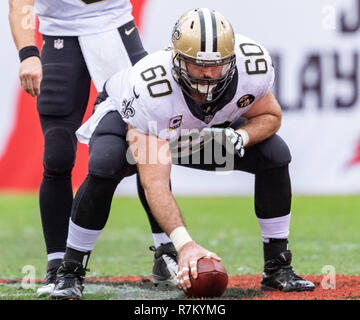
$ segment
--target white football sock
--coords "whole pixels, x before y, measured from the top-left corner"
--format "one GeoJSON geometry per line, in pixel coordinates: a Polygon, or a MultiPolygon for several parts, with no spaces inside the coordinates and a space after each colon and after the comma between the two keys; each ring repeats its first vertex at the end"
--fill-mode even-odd
{"type": "Polygon", "coordinates": [[[56,253],[52,253],[47,255],[48,261],[54,260],[56,259],[60,259],[62,260],[65,254],[65,252],[54,252],[56,253]]]}
{"type": "Polygon", "coordinates": [[[161,244],[165,244],[171,242],[171,239],[165,234],[167,233],[154,233],[152,234],[153,236],[155,248],[158,248],[161,244]]]}
{"type": "Polygon", "coordinates": [[[84,252],[92,251],[98,238],[102,231],[103,230],[92,230],[83,228],[77,225],[70,220],[67,242],[67,246],[71,248],[79,251],[84,252]]]}
{"type": "Polygon", "coordinates": [[[263,219],[257,218],[261,229],[263,240],[266,243],[268,243],[270,238],[275,239],[284,239],[288,238],[289,234],[289,229],[291,216],[291,212],[288,215],[280,217],[267,219],[263,219]]]}

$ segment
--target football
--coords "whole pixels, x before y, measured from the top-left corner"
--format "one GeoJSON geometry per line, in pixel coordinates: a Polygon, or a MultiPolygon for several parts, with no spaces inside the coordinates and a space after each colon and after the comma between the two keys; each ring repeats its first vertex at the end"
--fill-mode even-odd
{"type": "Polygon", "coordinates": [[[227,273],[225,269],[221,263],[213,259],[203,258],[198,261],[197,267],[198,275],[197,279],[195,279],[190,275],[191,288],[190,288],[185,292],[188,297],[198,298],[205,297],[219,297],[223,294],[227,287],[228,281],[228,277],[227,273]]]}

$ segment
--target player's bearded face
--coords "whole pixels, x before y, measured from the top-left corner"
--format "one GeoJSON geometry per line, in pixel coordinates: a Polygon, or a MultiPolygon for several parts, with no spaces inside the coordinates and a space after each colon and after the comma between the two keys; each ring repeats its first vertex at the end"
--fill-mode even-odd
{"type": "Polygon", "coordinates": [[[236,70],[235,67],[235,54],[225,59],[214,59],[210,60],[190,58],[179,54],[176,54],[173,58],[173,64],[174,66],[172,70],[175,80],[178,81],[184,93],[196,101],[203,103],[204,95],[207,101],[214,101],[220,97],[229,84],[236,70]]]}
{"type": "Polygon", "coordinates": [[[221,61],[217,62],[211,61],[204,61],[200,63],[197,61],[195,62],[179,59],[180,65],[181,74],[188,88],[190,89],[189,94],[196,100],[203,101],[205,96],[206,100],[211,101],[214,93],[219,87],[220,82],[221,84],[220,88],[224,88],[224,81],[227,77],[232,66],[234,65],[232,61],[226,61],[225,63],[221,61]]]}
{"type": "Polygon", "coordinates": [[[187,70],[194,79],[198,79],[196,82],[192,84],[193,88],[197,88],[199,92],[205,94],[209,91],[211,92],[216,86],[216,84],[209,84],[208,80],[217,80],[222,77],[223,70],[223,66],[206,66],[198,65],[187,62],[186,65],[187,70]],[[202,78],[205,81],[201,81],[202,78]]]}

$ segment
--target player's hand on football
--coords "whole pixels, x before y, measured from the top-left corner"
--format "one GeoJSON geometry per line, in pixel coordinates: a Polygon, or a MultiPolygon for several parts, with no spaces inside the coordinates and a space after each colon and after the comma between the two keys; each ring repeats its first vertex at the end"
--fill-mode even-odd
{"type": "Polygon", "coordinates": [[[190,273],[193,278],[196,279],[198,275],[197,270],[197,261],[200,259],[205,257],[214,259],[221,262],[221,258],[216,255],[216,253],[211,252],[197,244],[193,241],[187,243],[182,247],[178,253],[178,276],[177,274],[178,286],[179,288],[185,291],[191,287],[190,277],[190,273]]]}
{"type": "Polygon", "coordinates": [[[229,143],[230,144],[234,147],[235,152],[241,157],[243,157],[245,153],[242,136],[232,128],[204,128],[203,131],[206,134],[211,134],[213,138],[217,141],[221,142],[227,149],[229,143]]]}
{"type": "Polygon", "coordinates": [[[40,85],[42,78],[42,67],[41,60],[37,56],[32,56],[22,61],[20,67],[19,72],[19,76],[22,88],[33,97],[34,97],[40,94],[40,85]]]}

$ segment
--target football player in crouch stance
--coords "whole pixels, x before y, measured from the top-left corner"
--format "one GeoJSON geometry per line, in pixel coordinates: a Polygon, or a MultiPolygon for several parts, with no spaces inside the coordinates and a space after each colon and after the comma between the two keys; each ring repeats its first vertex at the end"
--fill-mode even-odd
{"type": "MultiPolygon", "coordinates": [[[[37,107],[44,136],[44,154],[43,161],[44,171],[39,193],[39,198],[42,224],[48,259],[46,281],[45,285],[37,290],[39,295],[51,294],[55,284],[56,272],[64,256],[69,222],[73,198],[71,174],[76,154],[76,139],[75,132],[80,126],[88,103],[91,79],[94,83],[96,88],[100,92],[105,81],[118,71],[131,66],[147,54],[143,47],[131,13],[132,7],[128,0],[9,0],[9,12],[10,23],[15,43],[18,50],[21,62],[19,74],[22,87],[33,97],[38,96],[37,107]],[[35,44],[35,28],[23,28],[23,22],[30,9],[34,7],[40,22],[39,30],[43,36],[42,58],[35,44]]],[[[155,244],[155,262],[153,268],[153,276],[160,280],[170,280],[170,274],[177,272],[175,249],[165,233],[154,223],[152,228],[155,244]]],[[[145,198],[141,201],[148,207],[145,198]]],[[[140,196],[144,193],[139,186],[140,196]]]]}
{"type": "Polygon", "coordinates": [[[169,182],[172,163],[203,170],[241,170],[255,175],[255,210],[262,234],[264,251],[264,271],[260,286],[265,290],[301,291],[314,289],[314,284],[301,278],[293,271],[288,243],[291,203],[291,188],[288,167],[291,157],[286,143],[276,134],[281,124],[281,108],[270,90],[274,81],[274,70],[267,50],[252,40],[241,35],[235,35],[230,24],[219,12],[205,8],[191,10],[179,18],[173,30],[171,48],[148,55],[131,68],[117,73],[106,82],[93,115],[77,132],[78,139],[90,146],[89,173],[74,199],[64,262],[58,272],[56,285],[51,297],[60,299],[81,298],[85,273],[84,261],[88,261],[88,257],[107,221],[114,191],[120,181],[138,170],[148,203],[155,218],[172,241],[178,253],[178,286],[185,290],[190,287],[189,272],[197,278],[196,261],[204,256],[220,260],[218,256],[197,244],[187,232],[180,210],[170,190],[169,182]],[[241,117],[247,120],[244,124],[234,126],[241,117]],[[226,155],[225,161],[222,157],[223,151],[226,155]]]}

